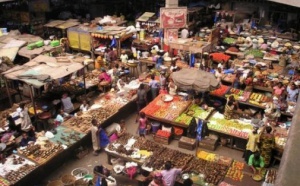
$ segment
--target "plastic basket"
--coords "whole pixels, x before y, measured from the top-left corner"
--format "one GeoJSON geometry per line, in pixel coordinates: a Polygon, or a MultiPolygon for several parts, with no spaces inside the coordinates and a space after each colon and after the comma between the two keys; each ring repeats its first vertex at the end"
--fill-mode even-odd
{"type": "Polygon", "coordinates": [[[76,178],[74,176],[70,175],[63,175],[61,178],[61,180],[64,186],[74,186],[74,184],[76,180],[76,178]]]}

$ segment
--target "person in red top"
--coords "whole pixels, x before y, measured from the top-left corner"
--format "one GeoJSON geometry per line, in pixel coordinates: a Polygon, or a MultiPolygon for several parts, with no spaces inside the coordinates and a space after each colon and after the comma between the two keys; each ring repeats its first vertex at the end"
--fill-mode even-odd
{"type": "Polygon", "coordinates": [[[273,93],[274,95],[279,97],[284,93],[285,89],[285,88],[281,82],[278,82],[277,86],[273,87],[273,93]]]}
{"type": "Polygon", "coordinates": [[[100,70],[103,72],[99,75],[98,79],[99,77],[99,82],[102,83],[100,82],[105,82],[110,83],[111,81],[111,76],[108,74],[107,73],[105,69],[100,70]]]}

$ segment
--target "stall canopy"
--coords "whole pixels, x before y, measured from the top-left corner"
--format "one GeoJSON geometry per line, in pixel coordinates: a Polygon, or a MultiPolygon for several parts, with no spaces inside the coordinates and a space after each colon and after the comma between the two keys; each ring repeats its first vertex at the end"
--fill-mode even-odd
{"type": "Polygon", "coordinates": [[[300,1],[298,0],[268,0],[270,1],[279,3],[288,5],[298,7],[300,7],[300,1]]]}
{"type": "Polygon", "coordinates": [[[194,90],[198,92],[206,91],[210,91],[215,89],[219,87],[220,85],[218,81],[212,73],[211,73],[196,69],[182,69],[181,71],[175,72],[172,73],[171,77],[176,85],[182,90],[188,91],[189,90],[194,90]]]}
{"type": "Polygon", "coordinates": [[[58,79],[64,77],[81,69],[84,67],[82,63],[75,62],[69,61],[71,62],[58,63],[55,57],[52,57],[41,55],[37,57],[21,66],[16,66],[7,71],[2,73],[7,79],[15,80],[19,80],[24,82],[35,87],[36,88],[38,88],[42,86],[46,83],[45,79],[49,79],[47,77],[51,79],[58,79]]]}

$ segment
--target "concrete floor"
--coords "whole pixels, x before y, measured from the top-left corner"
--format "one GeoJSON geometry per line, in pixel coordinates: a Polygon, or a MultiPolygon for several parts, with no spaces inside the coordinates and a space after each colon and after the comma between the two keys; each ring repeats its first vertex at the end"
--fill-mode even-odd
{"type": "MultiPolygon", "coordinates": [[[[81,159],[70,158],[65,162],[63,166],[59,167],[55,172],[50,173],[48,177],[45,178],[41,184],[41,185],[45,185],[50,181],[58,179],[63,175],[65,174],[69,174],[76,168],[81,167],[86,168],[89,172],[92,175],[94,166],[99,165],[107,165],[107,158],[106,153],[102,151],[99,155],[100,156],[94,156],[92,153],[92,149],[91,149],[89,154],[88,154],[84,157],[81,159]]],[[[243,160],[242,156],[243,152],[226,147],[218,146],[215,152],[214,150],[213,153],[228,157],[241,161],[243,161],[243,160]]],[[[136,135],[137,125],[135,122],[136,116],[137,115],[133,114],[127,118],[126,119],[126,123],[127,131],[132,134],[136,135]]],[[[137,183],[138,182],[127,179],[117,178],[118,182],[118,185],[122,186],[137,185],[137,183]]],[[[178,149],[178,140],[172,140],[171,144],[167,147],[174,149],[178,149]]],[[[195,154],[195,150],[191,151],[183,149],[180,148],[180,151],[190,154],[195,154]]],[[[152,134],[145,137],[150,140],[153,140],[152,134]]]]}

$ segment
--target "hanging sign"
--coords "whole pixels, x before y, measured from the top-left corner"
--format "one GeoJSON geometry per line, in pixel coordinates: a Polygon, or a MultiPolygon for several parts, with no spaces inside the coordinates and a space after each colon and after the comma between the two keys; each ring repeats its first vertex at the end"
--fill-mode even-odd
{"type": "Polygon", "coordinates": [[[187,8],[185,7],[181,7],[177,8],[161,8],[160,11],[160,27],[163,28],[182,28],[186,27],[187,23],[187,8]]]}

